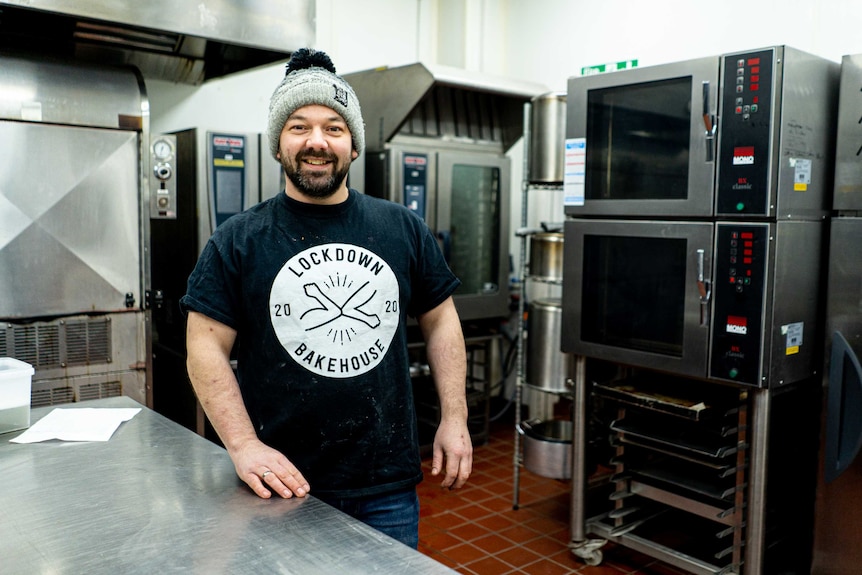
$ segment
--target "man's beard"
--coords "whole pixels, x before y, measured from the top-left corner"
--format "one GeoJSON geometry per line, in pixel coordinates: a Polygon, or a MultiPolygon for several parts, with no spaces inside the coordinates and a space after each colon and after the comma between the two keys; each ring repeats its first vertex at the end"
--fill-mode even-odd
{"type": "Polygon", "coordinates": [[[331,197],[340,187],[347,175],[350,166],[350,162],[340,165],[338,157],[333,154],[325,152],[300,151],[291,163],[283,153],[281,161],[286,176],[303,195],[317,199],[325,199],[331,197]],[[318,158],[333,162],[334,170],[330,176],[314,175],[308,172],[303,172],[301,158],[309,158],[307,157],[318,158]]]}

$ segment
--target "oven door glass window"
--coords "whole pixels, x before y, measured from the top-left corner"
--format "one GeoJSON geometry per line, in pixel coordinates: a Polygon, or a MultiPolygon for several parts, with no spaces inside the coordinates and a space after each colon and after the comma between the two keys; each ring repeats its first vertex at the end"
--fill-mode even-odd
{"type": "Polygon", "coordinates": [[[448,215],[450,223],[448,232],[442,233],[444,251],[451,267],[462,283],[456,294],[484,294],[497,292],[499,288],[500,261],[501,181],[499,168],[455,163],[452,167],[451,204],[448,215]]]}
{"type": "Polygon", "coordinates": [[[688,77],[590,90],[588,97],[588,114],[585,192],[585,200],[683,200],[687,198],[689,182],[689,160],[692,114],[692,77],[688,77]]]}
{"type": "Polygon", "coordinates": [[[685,305],[686,295],[687,243],[685,238],[672,238],[586,235],[584,239],[583,283],[581,335],[583,340],[598,344],[675,357],[683,356],[685,305]]]}

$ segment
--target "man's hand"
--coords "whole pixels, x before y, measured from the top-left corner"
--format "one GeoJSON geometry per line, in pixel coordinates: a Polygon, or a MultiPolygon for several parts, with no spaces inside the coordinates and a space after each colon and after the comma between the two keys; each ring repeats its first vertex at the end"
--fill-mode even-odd
{"type": "Polygon", "coordinates": [[[433,446],[432,468],[431,475],[436,476],[445,471],[441,487],[455,489],[462,487],[468,479],[472,470],[472,443],[466,424],[459,420],[450,422],[443,420],[437,430],[433,446]]]}
{"type": "Polygon", "coordinates": [[[285,498],[306,496],[310,490],[310,486],[301,473],[282,453],[255,439],[245,442],[240,446],[229,451],[238,476],[261,498],[270,498],[273,491],[285,498]]]}

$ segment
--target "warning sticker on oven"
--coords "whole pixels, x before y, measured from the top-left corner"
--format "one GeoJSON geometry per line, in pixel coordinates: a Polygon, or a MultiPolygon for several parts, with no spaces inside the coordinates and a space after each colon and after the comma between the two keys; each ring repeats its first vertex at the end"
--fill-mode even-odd
{"type": "Polygon", "coordinates": [[[811,176],[812,162],[808,159],[791,159],[790,164],[794,171],[794,191],[807,191],[808,186],[811,182],[811,176]]]}
{"type": "Polygon", "coordinates": [[[564,206],[583,206],[585,195],[585,174],[586,138],[569,138],[565,142],[564,194],[564,206]]]}
{"type": "Polygon", "coordinates": [[[788,355],[798,354],[803,341],[803,332],[804,322],[799,322],[797,323],[788,324],[781,327],[781,333],[785,336],[786,340],[785,354],[788,355]]]}

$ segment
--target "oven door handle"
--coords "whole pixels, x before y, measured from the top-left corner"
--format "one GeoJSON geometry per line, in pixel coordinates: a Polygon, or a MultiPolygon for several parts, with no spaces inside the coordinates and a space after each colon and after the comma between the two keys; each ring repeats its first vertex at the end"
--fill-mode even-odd
{"type": "Polygon", "coordinates": [[[705,251],[702,249],[697,249],[697,285],[700,298],[700,326],[707,326],[709,322],[709,305],[711,298],[711,281],[704,278],[704,269],[705,251]]]}
{"type": "Polygon", "coordinates": [[[710,113],[709,105],[710,87],[709,81],[703,81],[702,86],[702,116],[705,128],[706,152],[705,162],[713,162],[715,157],[715,136],[717,129],[717,123],[716,116],[710,113]]]}

